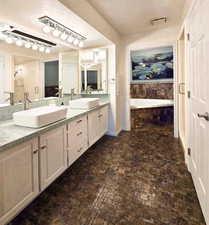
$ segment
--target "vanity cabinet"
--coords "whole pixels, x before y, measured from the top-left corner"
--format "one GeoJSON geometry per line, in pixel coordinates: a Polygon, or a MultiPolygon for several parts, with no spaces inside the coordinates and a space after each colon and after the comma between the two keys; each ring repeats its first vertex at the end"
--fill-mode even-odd
{"type": "Polygon", "coordinates": [[[97,140],[98,140],[107,132],[108,128],[108,106],[105,106],[97,110],[95,110],[93,111],[88,114],[88,128],[89,146],[93,145],[97,140]]]}
{"type": "Polygon", "coordinates": [[[68,164],[69,166],[75,161],[87,150],[88,146],[88,142],[87,115],[84,115],[74,120],[68,124],[67,129],[68,148],[68,164]]]}
{"type": "Polygon", "coordinates": [[[39,191],[38,163],[38,137],[31,140],[7,150],[0,153],[0,225],[5,224],[8,222],[28,204],[38,195],[39,191]]]}
{"type": "Polygon", "coordinates": [[[67,151],[66,130],[66,126],[62,126],[48,132],[43,135],[40,136],[40,186],[41,190],[43,190],[65,171],[67,167],[67,151]]]}

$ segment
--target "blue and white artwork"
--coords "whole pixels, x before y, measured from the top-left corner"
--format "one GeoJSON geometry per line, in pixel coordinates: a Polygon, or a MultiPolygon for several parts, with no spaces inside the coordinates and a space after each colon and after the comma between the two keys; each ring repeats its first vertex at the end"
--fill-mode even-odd
{"type": "Polygon", "coordinates": [[[167,47],[162,47],[150,49],[141,50],[133,51],[131,53],[132,75],[132,81],[149,81],[172,80],[173,78],[173,48],[174,47],[171,46],[167,47]]]}

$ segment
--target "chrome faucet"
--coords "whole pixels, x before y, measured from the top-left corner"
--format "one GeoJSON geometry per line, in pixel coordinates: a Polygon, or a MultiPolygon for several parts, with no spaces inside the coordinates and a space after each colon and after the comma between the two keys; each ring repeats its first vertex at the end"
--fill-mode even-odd
{"type": "Polygon", "coordinates": [[[24,110],[25,110],[29,109],[29,104],[27,103],[32,103],[32,102],[29,98],[29,93],[27,92],[25,93],[24,94],[24,110]]]}
{"type": "Polygon", "coordinates": [[[62,88],[55,88],[59,91],[56,93],[56,97],[57,96],[60,98],[64,97],[63,96],[63,92],[62,94],[63,90],[62,88]]]}
{"type": "Polygon", "coordinates": [[[14,105],[14,93],[12,92],[5,92],[5,94],[9,94],[9,98],[5,100],[5,102],[9,101],[10,103],[10,105],[14,105]]]}
{"type": "Polygon", "coordinates": [[[88,94],[92,94],[90,93],[94,90],[93,89],[89,84],[86,89],[86,93],[88,94]]]}
{"type": "Polygon", "coordinates": [[[71,90],[70,97],[71,95],[70,99],[73,100],[73,96],[75,95],[75,89],[73,87],[71,90]]]}

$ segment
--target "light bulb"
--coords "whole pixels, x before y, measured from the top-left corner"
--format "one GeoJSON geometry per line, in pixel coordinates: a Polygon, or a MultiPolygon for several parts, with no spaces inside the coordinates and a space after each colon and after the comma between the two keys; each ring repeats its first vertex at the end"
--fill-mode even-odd
{"type": "Polygon", "coordinates": [[[23,44],[23,43],[21,39],[18,39],[16,42],[17,47],[18,46],[22,46],[23,44]]]}
{"type": "Polygon", "coordinates": [[[46,48],[45,53],[50,53],[51,52],[50,48],[46,48]]]}
{"type": "Polygon", "coordinates": [[[42,45],[39,49],[40,52],[44,52],[45,49],[42,45]]]}
{"type": "Polygon", "coordinates": [[[26,42],[25,44],[25,48],[30,48],[31,47],[31,43],[30,42],[26,42]]]}
{"type": "Polygon", "coordinates": [[[66,40],[68,36],[67,35],[66,33],[62,33],[61,38],[62,40],[66,40]]]}
{"type": "Polygon", "coordinates": [[[1,31],[0,33],[0,40],[5,40],[7,36],[3,33],[1,31]]]}
{"type": "Polygon", "coordinates": [[[84,47],[84,42],[82,41],[80,41],[79,46],[80,47],[82,47],[80,48],[84,47]]]}
{"type": "Polygon", "coordinates": [[[13,39],[10,37],[6,37],[6,41],[5,39],[6,43],[11,44],[13,43],[13,39]]]}
{"type": "Polygon", "coordinates": [[[50,33],[51,29],[52,28],[47,25],[43,27],[44,34],[45,33],[50,33]]]}
{"type": "Polygon", "coordinates": [[[53,32],[53,34],[55,37],[59,37],[59,36],[61,32],[59,30],[55,29],[53,32]]]}
{"type": "Polygon", "coordinates": [[[32,47],[33,50],[37,50],[38,49],[38,45],[37,44],[33,44],[32,47]]]}
{"type": "Polygon", "coordinates": [[[73,42],[74,45],[78,45],[79,42],[78,39],[75,39],[73,42]]]}
{"type": "Polygon", "coordinates": [[[72,43],[74,39],[72,36],[69,36],[68,41],[70,43],[72,43]]]}

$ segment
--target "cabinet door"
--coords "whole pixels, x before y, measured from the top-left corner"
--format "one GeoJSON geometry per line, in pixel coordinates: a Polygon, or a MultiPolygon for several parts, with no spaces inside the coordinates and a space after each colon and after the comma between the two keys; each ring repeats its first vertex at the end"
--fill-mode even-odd
{"type": "Polygon", "coordinates": [[[41,190],[43,190],[50,184],[60,175],[66,170],[67,166],[67,154],[66,133],[66,126],[62,126],[62,127],[57,128],[50,131],[40,137],[40,176],[41,190]]]}
{"type": "Polygon", "coordinates": [[[99,110],[95,110],[91,112],[88,115],[88,134],[89,142],[89,146],[93,145],[99,138],[100,136],[100,125],[99,110]]]}
{"type": "Polygon", "coordinates": [[[102,108],[101,107],[99,117],[100,130],[99,134],[100,132],[100,137],[102,137],[108,130],[108,106],[106,106],[102,108]]]}
{"type": "Polygon", "coordinates": [[[39,191],[38,174],[38,139],[36,138],[31,140],[0,153],[0,224],[5,224],[8,222],[38,195],[39,191]]]}
{"type": "Polygon", "coordinates": [[[88,140],[87,121],[87,116],[85,115],[73,121],[68,124],[68,164],[69,166],[77,159],[87,150],[88,146],[88,140]]]}

